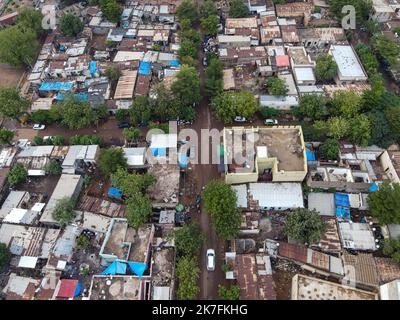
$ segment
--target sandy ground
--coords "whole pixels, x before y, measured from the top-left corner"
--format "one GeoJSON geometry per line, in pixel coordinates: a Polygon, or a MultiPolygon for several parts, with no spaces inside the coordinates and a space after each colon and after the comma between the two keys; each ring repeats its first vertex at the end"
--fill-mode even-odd
{"type": "Polygon", "coordinates": [[[18,83],[21,77],[24,73],[24,70],[20,68],[16,68],[8,65],[6,64],[0,64],[0,87],[5,87],[16,86],[18,83]]]}

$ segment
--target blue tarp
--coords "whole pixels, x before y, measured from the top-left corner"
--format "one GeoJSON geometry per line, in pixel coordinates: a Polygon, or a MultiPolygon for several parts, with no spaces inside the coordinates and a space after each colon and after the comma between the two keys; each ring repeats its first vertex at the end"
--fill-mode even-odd
{"type": "Polygon", "coordinates": [[[156,157],[159,156],[166,156],[166,148],[151,148],[152,155],[156,157]]]}
{"type": "Polygon", "coordinates": [[[136,274],[137,276],[141,277],[145,271],[147,267],[146,263],[130,262],[128,262],[128,264],[132,272],[136,274]]]}
{"type": "Polygon", "coordinates": [[[373,192],[378,190],[378,185],[377,187],[376,183],[374,183],[369,187],[368,191],[369,189],[369,192],[373,192]]]}
{"type": "Polygon", "coordinates": [[[351,209],[338,206],[337,208],[336,206],[336,216],[343,219],[350,220],[350,210],[351,209]]]}
{"type": "Polygon", "coordinates": [[[141,75],[150,75],[151,73],[151,66],[150,62],[142,61],[140,61],[139,69],[138,73],[141,75]]]}
{"type": "Polygon", "coordinates": [[[97,71],[97,62],[95,61],[91,61],[89,67],[89,68],[91,75],[94,75],[97,71]]]}
{"type": "Polygon", "coordinates": [[[179,156],[179,164],[180,168],[186,168],[189,161],[187,155],[183,154],[185,153],[180,153],[179,156]]]}
{"type": "Polygon", "coordinates": [[[350,207],[349,197],[348,194],[336,193],[335,194],[335,204],[338,206],[346,207],[350,207]]]}
{"type": "Polygon", "coordinates": [[[179,68],[181,65],[179,61],[177,60],[172,60],[169,62],[169,66],[174,67],[175,67],[179,68]]]}
{"type": "Polygon", "coordinates": [[[81,291],[81,285],[78,281],[76,288],[75,287],[74,297],[78,297],[81,291]]]}
{"type": "Polygon", "coordinates": [[[42,83],[39,88],[40,91],[61,91],[59,90],[70,91],[73,87],[73,83],[71,82],[52,82],[48,83],[44,82],[46,83],[42,83]]]}
{"type": "Polygon", "coordinates": [[[107,267],[101,274],[102,275],[112,275],[121,274],[125,275],[127,270],[127,265],[124,263],[119,261],[115,261],[107,267]]]}
{"type": "Polygon", "coordinates": [[[306,149],[306,153],[307,161],[316,161],[316,158],[314,152],[308,149],[306,149]]]}
{"type": "Polygon", "coordinates": [[[110,187],[110,189],[108,191],[108,196],[116,197],[117,198],[121,198],[122,196],[122,190],[118,189],[114,187],[110,187]]]}
{"type": "MultiPolygon", "coordinates": [[[[82,92],[84,93],[77,93],[72,96],[80,101],[88,101],[89,97],[89,94],[86,92],[82,92]]],[[[56,94],[56,100],[61,101],[63,101],[64,100],[66,95],[64,93],[60,92],[56,94]]]]}

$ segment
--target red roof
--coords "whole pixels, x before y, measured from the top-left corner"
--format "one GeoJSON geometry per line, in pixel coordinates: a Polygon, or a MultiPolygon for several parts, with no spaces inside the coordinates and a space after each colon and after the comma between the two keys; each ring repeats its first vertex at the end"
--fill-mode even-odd
{"type": "Polygon", "coordinates": [[[276,64],[278,67],[289,66],[289,56],[287,55],[279,55],[281,56],[276,56],[276,64]]]}
{"type": "Polygon", "coordinates": [[[74,296],[75,291],[78,284],[78,280],[74,280],[64,279],[60,281],[62,282],[61,283],[60,288],[57,294],[57,297],[62,298],[73,298],[74,296]]]}

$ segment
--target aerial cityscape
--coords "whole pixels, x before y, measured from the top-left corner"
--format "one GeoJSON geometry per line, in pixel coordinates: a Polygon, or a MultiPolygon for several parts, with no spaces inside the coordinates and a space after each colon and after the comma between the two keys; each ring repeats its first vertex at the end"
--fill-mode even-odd
{"type": "MultiPolygon", "coordinates": [[[[0,300],[181,300],[235,301],[238,307],[248,300],[400,300],[400,0],[0,0],[0,300]]],[[[159,303],[153,314],[171,313],[159,303]]],[[[227,313],[218,304],[213,314],[227,313]]]]}

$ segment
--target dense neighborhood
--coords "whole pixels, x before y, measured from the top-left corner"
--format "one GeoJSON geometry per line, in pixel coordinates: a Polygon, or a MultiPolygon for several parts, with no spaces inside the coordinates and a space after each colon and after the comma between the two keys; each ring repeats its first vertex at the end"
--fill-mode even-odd
{"type": "Polygon", "coordinates": [[[0,0],[0,300],[400,300],[400,0],[87,0],[0,0]],[[349,4],[355,9],[354,15],[341,10],[349,4]],[[346,27],[344,20],[354,22],[355,28],[346,27]]]}

